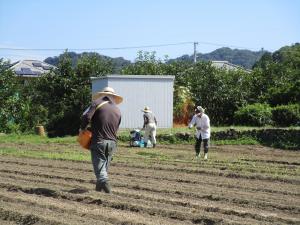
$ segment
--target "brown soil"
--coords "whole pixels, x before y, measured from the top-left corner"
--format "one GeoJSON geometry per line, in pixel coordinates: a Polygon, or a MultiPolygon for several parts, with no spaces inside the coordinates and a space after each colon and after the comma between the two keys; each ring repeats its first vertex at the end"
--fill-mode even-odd
{"type": "MultiPolygon", "coordinates": [[[[7,155],[0,155],[0,224],[124,224],[264,224],[300,224],[300,153],[296,151],[286,151],[258,146],[213,146],[210,150],[208,161],[192,161],[193,155],[193,146],[183,145],[159,146],[156,150],[148,149],[130,148],[120,145],[112,163],[109,173],[111,186],[113,191],[111,195],[94,191],[95,181],[91,163],[60,160],[52,160],[32,158],[19,158],[7,155]],[[139,153],[157,153],[161,158],[145,157],[139,153]]],[[[33,150],[57,151],[61,149],[60,145],[22,145],[10,144],[23,150],[33,150]]],[[[74,144],[63,148],[79,150],[74,144]]]]}

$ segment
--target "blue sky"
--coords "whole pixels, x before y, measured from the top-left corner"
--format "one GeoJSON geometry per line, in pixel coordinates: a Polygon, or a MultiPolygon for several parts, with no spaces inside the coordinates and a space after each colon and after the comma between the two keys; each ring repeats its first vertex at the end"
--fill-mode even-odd
{"type": "Polygon", "coordinates": [[[290,45],[300,41],[300,1],[294,0],[178,0],[113,0],[107,1],[97,0],[0,0],[0,57],[13,61],[23,59],[44,59],[49,56],[55,56],[61,54],[64,49],[104,49],[97,51],[101,54],[116,57],[120,56],[130,60],[135,60],[138,50],[149,51],[156,51],[159,58],[164,58],[165,54],[172,58],[193,53],[193,42],[198,41],[197,51],[203,53],[210,52],[222,46],[228,46],[233,48],[248,49],[257,51],[263,48],[270,51],[274,51],[285,45],[290,45]],[[190,43],[167,46],[147,47],[114,50],[110,48],[156,45],[175,44],[184,42],[192,42],[190,43]],[[23,50],[25,49],[51,49],[49,50],[23,50]]]}

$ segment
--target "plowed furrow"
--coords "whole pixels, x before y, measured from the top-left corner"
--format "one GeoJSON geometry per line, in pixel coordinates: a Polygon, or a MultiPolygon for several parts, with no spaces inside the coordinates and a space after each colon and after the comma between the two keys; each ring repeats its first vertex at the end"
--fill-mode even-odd
{"type": "MultiPolygon", "coordinates": [[[[81,178],[75,178],[77,174],[75,174],[69,173],[67,177],[66,176],[56,175],[57,174],[63,174],[63,172],[53,171],[53,173],[50,172],[52,171],[38,171],[38,172],[27,169],[26,173],[22,168],[21,171],[13,170],[2,170],[1,172],[9,173],[14,174],[18,174],[30,176],[39,176],[47,178],[56,179],[62,179],[68,181],[70,180],[80,182],[86,182],[86,180],[81,178]]],[[[168,188],[166,187],[171,185],[178,189],[179,188],[183,189],[182,188],[186,189],[189,193],[193,193],[193,190],[195,190],[200,186],[192,184],[188,184],[188,185],[175,182],[163,182],[165,183],[161,183],[162,188],[164,186],[166,190],[168,188]]],[[[239,195],[241,196],[246,194],[247,199],[251,193],[249,192],[242,192],[239,190],[228,190],[227,193],[233,193],[234,196],[239,195]]],[[[263,197],[269,201],[273,198],[277,200],[278,200],[278,197],[270,194],[266,195],[259,195],[261,199],[263,197]]],[[[135,177],[131,177],[130,182],[132,184],[136,184],[137,185],[144,182],[139,179],[135,177]]],[[[113,180],[120,181],[119,183],[123,183],[123,180],[127,180],[126,182],[128,182],[127,177],[121,176],[115,176],[117,177],[113,180]]],[[[158,185],[159,184],[157,183],[161,181],[152,180],[151,178],[148,178],[143,180],[147,180],[148,184],[158,185]]],[[[203,188],[202,186],[202,193],[206,191],[204,190],[208,190],[209,191],[205,194],[210,194],[209,189],[211,188],[207,187],[203,188]]],[[[255,195],[257,194],[254,191],[252,194],[252,199],[256,199],[255,195]]],[[[92,178],[90,174],[86,174],[88,175],[84,177],[88,177],[92,178]]],[[[217,189],[214,191],[218,192],[218,188],[214,188],[217,189]]],[[[282,200],[286,201],[286,198],[282,200]]],[[[91,182],[91,180],[88,181],[91,182]]]]}
{"type": "MultiPolygon", "coordinates": [[[[153,169],[161,171],[171,171],[175,173],[182,172],[193,174],[198,174],[200,173],[204,175],[231,178],[245,179],[254,180],[264,181],[277,182],[289,183],[299,185],[300,183],[300,176],[296,176],[297,172],[293,172],[294,176],[288,176],[291,174],[289,169],[285,169],[279,177],[277,173],[276,176],[267,176],[268,172],[272,172],[272,169],[268,168],[268,171],[260,172],[255,171],[256,165],[247,171],[237,170],[233,171],[227,168],[228,166],[228,162],[224,162],[224,165],[215,167],[214,163],[210,164],[202,163],[192,163],[186,162],[182,163],[175,162],[171,163],[166,162],[160,163],[155,162],[157,161],[147,161],[147,164],[139,162],[142,160],[136,160],[130,163],[126,162],[126,163],[119,160],[117,163],[111,163],[118,167],[127,167],[130,169],[134,168],[145,169],[153,169]],[[211,165],[207,168],[206,167],[207,165],[211,165]],[[189,165],[187,168],[187,163],[189,165]]],[[[82,163],[75,163],[82,166],[88,162],[82,163]]],[[[64,161],[67,165],[71,162],[64,161]]],[[[52,161],[61,161],[59,160],[49,160],[52,161]]],[[[276,165],[273,166],[276,168],[276,165]]],[[[91,169],[91,167],[88,168],[91,169]]]]}
{"type": "Polygon", "coordinates": [[[88,151],[83,151],[75,144],[43,143],[45,144],[25,143],[0,143],[0,224],[121,224],[125,225],[158,224],[279,224],[300,224],[300,175],[299,152],[295,151],[286,151],[258,146],[211,146],[208,161],[191,161],[194,154],[193,145],[178,145],[158,146],[154,149],[129,148],[121,143],[111,165],[109,173],[112,190],[111,195],[95,191],[95,178],[88,151]]]}
{"type": "Polygon", "coordinates": [[[72,215],[74,222],[67,222],[70,224],[117,224],[128,225],[133,224],[137,225],[146,224],[178,224],[176,220],[160,218],[156,218],[145,214],[138,214],[133,212],[115,209],[97,204],[86,204],[85,201],[68,200],[68,198],[60,198],[65,196],[56,195],[54,190],[45,189],[44,192],[37,188],[35,189],[18,189],[16,187],[10,187],[10,190],[14,190],[15,197],[11,198],[8,192],[0,192],[0,200],[4,202],[9,202],[13,204],[23,205],[25,207],[34,207],[48,211],[48,215],[54,215],[60,214],[65,217],[72,215]]]}
{"type": "MultiPolygon", "coordinates": [[[[152,168],[139,168],[133,169],[129,167],[121,167],[117,164],[111,167],[111,174],[118,175],[120,174],[125,175],[144,178],[160,179],[163,180],[174,181],[184,183],[189,183],[203,185],[203,184],[210,185],[214,187],[221,187],[233,189],[236,188],[240,190],[244,189],[249,191],[262,192],[274,193],[299,196],[300,195],[298,186],[293,184],[285,183],[285,185],[290,185],[286,188],[278,187],[274,181],[261,181],[245,179],[238,179],[243,181],[243,185],[237,185],[240,183],[232,182],[231,178],[226,178],[212,179],[209,175],[199,172],[199,174],[192,174],[183,172],[179,172],[175,173],[173,172],[160,170],[158,177],[154,174],[158,172],[152,168]],[[286,191],[287,190],[294,190],[294,192],[286,191]],[[280,190],[275,190],[278,188],[280,190]]],[[[75,164],[64,166],[66,162],[64,161],[59,165],[42,164],[38,161],[35,163],[32,162],[28,163],[20,162],[16,162],[19,166],[43,167],[49,170],[54,168],[57,169],[71,170],[79,172],[89,172],[93,173],[90,163],[82,163],[79,165],[75,164]]],[[[4,167],[4,163],[9,165],[11,164],[15,165],[15,163],[10,161],[4,161],[2,165],[4,167]]]]}
{"type": "MultiPolygon", "coordinates": [[[[178,206],[174,209],[169,209],[157,207],[153,203],[153,207],[142,205],[136,204],[136,202],[130,204],[125,201],[121,201],[119,198],[117,202],[113,201],[101,196],[101,199],[88,196],[83,196],[67,194],[52,190],[45,190],[43,191],[39,188],[34,188],[14,186],[11,186],[7,188],[11,191],[23,192],[29,194],[49,197],[57,199],[64,199],[68,200],[82,203],[90,205],[97,205],[105,207],[109,207],[115,209],[128,211],[133,212],[142,213],[146,213],[150,215],[160,216],[181,221],[182,224],[187,224],[186,222],[192,223],[211,224],[254,224],[259,222],[256,220],[245,218],[242,223],[240,222],[240,218],[233,214],[237,213],[228,213],[225,219],[217,219],[221,218],[218,212],[210,211],[206,211],[208,212],[198,210],[188,211],[178,210],[178,206]]],[[[239,215],[246,215],[244,212],[244,214],[240,213],[239,215]]],[[[266,219],[265,224],[269,223],[266,219]]],[[[290,222],[294,222],[291,219],[290,222]]]]}
{"type": "Polygon", "coordinates": [[[221,177],[231,178],[242,179],[256,180],[267,181],[278,181],[283,183],[287,183],[300,185],[300,179],[292,179],[288,177],[275,177],[252,173],[244,174],[240,174],[236,172],[224,172],[217,170],[207,170],[200,168],[202,167],[189,168],[186,166],[181,167],[183,168],[173,166],[157,164],[150,165],[146,165],[141,163],[132,164],[122,163],[118,163],[117,166],[128,167],[128,168],[147,169],[151,169],[157,171],[171,171],[175,173],[180,172],[190,173],[195,174],[202,174],[210,176],[221,177]]]}
{"type": "MultiPolygon", "coordinates": [[[[264,214],[271,215],[274,208],[268,212],[266,210],[262,213],[258,211],[251,213],[246,213],[244,208],[237,209],[239,207],[232,205],[228,204],[226,201],[223,203],[219,201],[220,199],[212,205],[211,201],[207,201],[207,199],[217,201],[211,196],[203,196],[195,202],[193,199],[193,198],[182,200],[176,196],[167,196],[167,198],[161,197],[156,196],[161,196],[160,191],[151,197],[147,196],[138,194],[127,194],[128,190],[124,191],[117,189],[115,192],[115,194],[128,197],[130,199],[138,199],[143,201],[143,202],[147,201],[158,202],[166,204],[170,204],[175,205],[172,207],[176,207],[176,205],[203,210],[207,212],[216,212],[221,213],[227,215],[234,215],[241,216],[247,218],[247,217],[259,220],[270,221],[276,221],[281,217],[267,216],[264,214]],[[170,198],[175,200],[169,201],[168,198],[170,198]],[[235,210],[230,209],[235,207],[235,210]],[[191,202],[194,202],[192,205],[191,202]]],[[[51,182],[50,181],[51,186],[56,185],[63,185],[68,187],[63,189],[71,188],[73,186],[67,182],[63,183],[60,181],[55,182],[51,182]]],[[[89,184],[83,187],[79,187],[79,184],[74,184],[73,188],[76,187],[80,190],[91,189],[91,185],[89,184]]],[[[50,182],[41,180],[35,180],[32,182],[41,183],[45,184],[50,182]]],[[[281,215],[284,217],[288,218],[288,216],[281,215]]],[[[286,209],[290,211],[290,208],[286,209]]],[[[140,189],[138,187],[138,192],[140,189]]],[[[85,183],[89,183],[88,181],[85,183]]]]}
{"type": "MultiPolygon", "coordinates": [[[[225,215],[233,215],[240,216],[246,218],[251,218],[259,220],[266,221],[274,222],[280,220],[281,218],[277,216],[264,216],[274,214],[274,211],[267,212],[266,210],[262,213],[256,209],[256,211],[252,209],[253,212],[245,212],[245,209],[226,203],[219,202],[212,204],[211,202],[204,199],[200,199],[196,200],[192,198],[188,199],[182,198],[178,198],[178,196],[172,195],[165,196],[159,193],[155,194],[156,195],[147,192],[143,193],[141,192],[127,189],[118,188],[114,190],[114,194],[128,198],[132,199],[136,199],[144,201],[160,202],[165,204],[182,206],[190,208],[199,209],[203,210],[207,212],[217,212],[221,213],[225,215]]],[[[63,185],[65,190],[71,193],[75,193],[86,192],[89,190],[88,188],[92,189],[91,185],[77,184],[63,183],[60,181],[56,181],[49,182],[49,180],[37,180],[23,179],[21,180],[36,182],[51,185],[63,185]]],[[[281,217],[289,218],[291,215],[282,215],[281,217]]],[[[14,178],[21,179],[16,177],[14,178]]]]}
{"type": "MultiPolygon", "coordinates": [[[[132,187],[147,191],[148,190],[159,192],[163,191],[164,192],[170,193],[170,187],[172,186],[172,192],[179,193],[185,196],[195,196],[195,197],[206,196],[211,200],[224,201],[228,201],[241,204],[242,205],[249,204],[253,205],[257,205],[263,208],[267,206],[281,210],[293,210],[298,212],[300,210],[297,208],[292,208],[288,205],[292,202],[296,201],[300,202],[298,198],[290,198],[288,202],[286,197],[278,195],[272,194],[262,194],[258,195],[254,192],[244,192],[237,190],[226,190],[226,198],[214,193],[219,193],[218,188],[214,188],[214,192],[212,192],[210,187],[202,186],[191,184],[184,184],[176,182],[163,182],[150,179],[152,178],[143,179],[145,180],[132,177],[129,180],[128,177],[120,176],[112,176],[113,184],[117,186],[123,186],[128,183],[130,184],[129,187],[132,187]],[[201,187],[201,195],[199,196],[198,191],[197,190],[201,187]],[[158,191],[155,187],[161,186],[158,191]],[[147,186],[142,185],[140,184],[147,183],[147,186]],[[182,189],[186,190],[184,193],[182,189]]],[[[80,178],[76,172],[66,174],[67,176],[64,175],[64,171],[52,171],[44,170],[37,171],[36,169],[32,170],[28,167],[25,173],[21,167],[20,171],[14,170],[1,170],[4,172],[14,174],[18,174],[30,176],[40,176],[46,178],[56,179],[60,179],[68,181],[85,182],[91,183],[92,178],[93,178],[91,173],[81,174],[86,178],[90,177],[90,180],[80,178]]],[[[297,206],[297,202],[293,204],[297,206]]]]}

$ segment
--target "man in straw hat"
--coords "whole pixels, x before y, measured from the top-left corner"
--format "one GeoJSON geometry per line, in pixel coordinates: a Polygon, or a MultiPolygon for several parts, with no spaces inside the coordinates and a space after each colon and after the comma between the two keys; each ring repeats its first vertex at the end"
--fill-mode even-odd
{"type": "Polygon", "coordinates": [[[195,110],[195,114],[189,124],[189,128],[192,128],[194,125],[196,128],[196,141],[195,145],[196,159],[200,159],[200,149],[202,141],[203,141],[204,153],[204,159],[207,160],[208,156],[209,143],[210,135],[210,120],[208,116],[204,113],[205,109],[204,110],[201,106],[197,106],[195,110]]]}
{"type": "Polygon", "coordinates": [[[156,144],[156,134],[157,122],[156,118],[148,106],[146,106],[142,111],[144,112],[143,117],[144,121],[143,128],[145,132],[144,137],[144,147],[147,147],[147,144],[150,137],[151,137],[151,139],[152,147],[155,148],[156,144]]]}
{"type": "Polygon", "coordinates": [[[111,193],[111,189],[108,180],[108,170],[111,159],[116,150],[117,136],[117,131],[119,127],[121,120],[121,113],[117,105],[123,101],[123,98],[115,93],[114,89],[110,87],[105,87],[102,91],[95,93],[92,97],[92,104],[87,111],[83,114],[81,124],[81,129],[86,129],[89,124],[91,124],[92,137],[90,149],[91,151],[91,157],[95,175],[97,180],[96,183],[96,191],[103,191],[107,193],[111,193]]]}

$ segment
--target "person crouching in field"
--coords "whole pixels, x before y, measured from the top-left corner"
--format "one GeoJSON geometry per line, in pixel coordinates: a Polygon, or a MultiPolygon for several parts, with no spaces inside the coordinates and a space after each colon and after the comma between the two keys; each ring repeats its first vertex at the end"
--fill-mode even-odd
{"type": "Polygon", "coordinates": [[[147,144],[150,137],[151,137],[151,139],[152,147],[155,148],[156,144],[156,136],[157,122],[156,118],[152,112],[149,107],[146,106],[142,111],[144,112],[143,117],[144,122],[143,125],[143,130],[145,131],[144,138],[144,147],[147,147],[147,144]]]}
{"type": "Polygon", "coordinates": [[[202,141],[203,141],[204,153],[204,159],[207,160],[208,156],[209,143],[210,135],[210,121],[209,117],[203,112],[205,111],[201,106],[197,106],[195,110],[195,114],[189,124],[189,128],[192,128],[194,125],[196,128],[196,141],[195,145],[196,159],[200,159],[200,149],[202,141]]]}
{"type": "Polygon", "coordinates": [[[117,105],[123,101],[123,98],[115,93],[114,89],[110,87],[106,87],[100,92],[98,92],[92,96],[92,104],[87,111],[83,114],[81,124],[81,129],[86,129],[89,124],[91,124],[92,137],[91,142],[90,148],[91,152],[91,157],[95,175],[97,180],[96,183],[96,191],[103,191],[107,193],[111,193],[111,189],[108,180],[108,170],[111,159],[116,150],[117,144],[117,131],[119,127],[121,120],[121,113],[117,105]]]}

